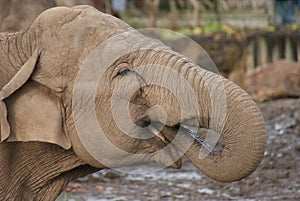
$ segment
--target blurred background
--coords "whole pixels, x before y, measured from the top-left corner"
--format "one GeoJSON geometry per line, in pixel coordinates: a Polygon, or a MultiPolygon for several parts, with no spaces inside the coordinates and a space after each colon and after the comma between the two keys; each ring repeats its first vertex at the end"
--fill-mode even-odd
{"type": "MultiPolygon", "coordinates": [[[[249,177],[239,182],[225,184],[213,181],[201,174],[189,163],[185,159],[185,164],[181,170],[167,170],[155,174],[145,175],[128,175],[106,170],[72,182],[58,200],[196,200],[300,200],[300,70],[300,0],[0,0],[0,32],[15,32],[26,28],[43,11],[54,6],[73,6],[83,4],[92,6],[103,12],[111,14],[123,20],[135,28],[140,29],[153,27],[172,30],[192,39],[204,49],[211,57],[221,74],[241,86],[256,100],[264,115],[268,134],[267,147],[263,161],[256,171],[249,177]]],[[[161,32],[164,38],[180,41],[180,37],[173,38],[168,32],[161,32]]],[[[189,44],[182,44],[182,49],[190,49],[189,44]]]]}

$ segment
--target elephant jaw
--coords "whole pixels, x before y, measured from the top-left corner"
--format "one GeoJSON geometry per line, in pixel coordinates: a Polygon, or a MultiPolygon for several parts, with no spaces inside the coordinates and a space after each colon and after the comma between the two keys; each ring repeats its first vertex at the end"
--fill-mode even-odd
{"type": "Polygon", "coordinates": [[[170,143],[158,129],[153,126],[149,125],[148,127],[149,131],[161,141],[166,145],[164,146],[166,146],[162,152],[162,154],[158,154],[154,155],[154,161],[163,165],[170,168],[180,169],[182,165],[181,157],[178,153],[175,147],[171,144],[170,143]]]}

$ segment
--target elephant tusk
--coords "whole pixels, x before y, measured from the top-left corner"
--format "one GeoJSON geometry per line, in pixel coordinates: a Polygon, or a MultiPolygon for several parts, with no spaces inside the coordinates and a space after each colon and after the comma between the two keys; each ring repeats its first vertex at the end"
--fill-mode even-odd
{"type": "Polygon", "coordinates": [[[200,144],[211,153],[213,154],[217,154],[219,152],[217,151],[216,151],[207,143],[200,137],[194,133],[194,132],[189,129],[185,127],[181,126],[180,129],[183,133],[187,134],[191,137],[198,143],[200,144]]]}
{"type": "Polygon", "coordinates": [[[160,138],[163,142],[167,144],[168,143],[166,139],[157,129],[152,126],[149,126],[148,129],[149,129],[151,133],[160,138]]]}

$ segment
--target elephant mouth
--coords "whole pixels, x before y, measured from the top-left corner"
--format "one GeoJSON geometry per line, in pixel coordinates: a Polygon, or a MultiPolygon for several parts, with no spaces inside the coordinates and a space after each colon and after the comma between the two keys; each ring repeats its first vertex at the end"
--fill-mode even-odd
{"type": "Polygon", "coordinates": [[[193,140],[192,141],[193,145],[199,146],[199,149],[203,148],[207,152],[212,155],[216,155],[220,154],[224,150],[225,146],[223,137],[218,133],[212,130],[213,129],[199,128],[185,124],[178,124],[174,126],[169,126],[161,124],[163,123],[158,122],[154,122],[149,125],[148,126],[149,131],[155,136],[157,136],[162,142],[166,144],[166,145],[170,143],[175,139],[176,135],[181,135],[185,137],[185,139],[193,140]]]}

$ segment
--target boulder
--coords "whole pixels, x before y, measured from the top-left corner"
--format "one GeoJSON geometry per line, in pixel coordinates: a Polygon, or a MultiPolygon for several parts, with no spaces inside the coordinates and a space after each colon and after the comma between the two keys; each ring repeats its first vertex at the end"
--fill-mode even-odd
{"type": "Polygon", "coordinates": [[[27,28],[37,16],[45,10],[57,6],[67,6],[72,7],[72,6],[84,4],[94,6],[93,0],[40,0],[36,1],[30,0],[1,0],[0,5],[0,32],[16,32],[27,28]]]}
{"type": "Polygon", "coordinates": [[[247,92],[257,101],[261,102],[273,99],[276,99],[286,97],[300,97],[300,63],[285,60],[281,60],[274,63],[262,65],[254,70],[247,73],[245,79],[244,87],[247,92]]]}

